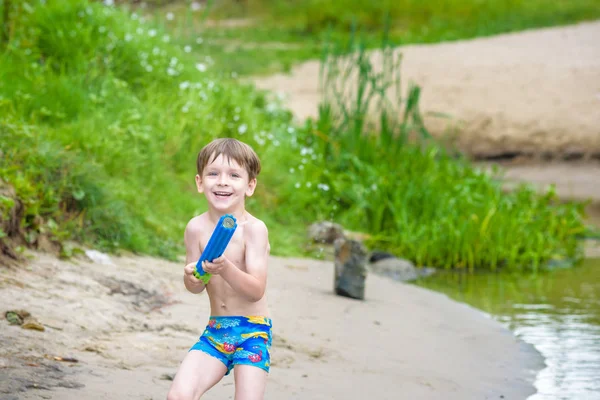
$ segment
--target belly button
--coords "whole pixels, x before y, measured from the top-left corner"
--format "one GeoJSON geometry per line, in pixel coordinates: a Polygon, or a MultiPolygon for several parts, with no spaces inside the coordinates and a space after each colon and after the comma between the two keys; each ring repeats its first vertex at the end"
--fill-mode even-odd
{"type": "Polygon", "coordinates": [[[226,308],[226,307],[225,303],[222,303],[221,306],[222,308],[226,308]]]}

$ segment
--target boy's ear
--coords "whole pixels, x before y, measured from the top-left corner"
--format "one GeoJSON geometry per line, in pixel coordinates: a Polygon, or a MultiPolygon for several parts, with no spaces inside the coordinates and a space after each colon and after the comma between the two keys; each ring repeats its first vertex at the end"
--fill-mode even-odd
{"type": "Polygon", "coordinates": [[[195,180],[198,192],[203,194],[202,179],[200,175],[196,175],[195,178],[195,180]]]}
{"type": "Polygon", "coordinates": [[[246,190],[246,196],[250,197],[251,196],[252,196],[256,188],[257,183],[257,179],[256,178],[252,178],[254,179],[250,180],[248,186],[246,190]]]}

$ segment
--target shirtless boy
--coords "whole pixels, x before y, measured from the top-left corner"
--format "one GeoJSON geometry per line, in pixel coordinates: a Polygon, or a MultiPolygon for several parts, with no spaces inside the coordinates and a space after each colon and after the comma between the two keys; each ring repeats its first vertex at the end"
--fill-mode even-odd
{"type": "Polygon", "coordinates": [[[245,208],[245,197],[253,195],[261,167],[259,158],[250,146],[234,139],[216,139],[204,147],[198,155],[196,182],[198,192],[203,193],[208,203],[208,211],[191,219],[185,228],[186,263],[183,280],[187,291],[197,294],[206,289],[210,302],[210,316],[207,326],[197,343],[193,345],[180,365],[168,394],[168,400],[198,399],[233,369],[236,400],[263,399],[270,364],[271,326],[266,297],[267,263],[270,250],[267,228],[263,222],[248,213],[245,208]],[[238,226],[224,254],[211,262],[203,261],[202,268],[213,275],[207,285],[193,275],[196,264],[220,217],[225,214],[231,214],[236,218],[238,226]]]}

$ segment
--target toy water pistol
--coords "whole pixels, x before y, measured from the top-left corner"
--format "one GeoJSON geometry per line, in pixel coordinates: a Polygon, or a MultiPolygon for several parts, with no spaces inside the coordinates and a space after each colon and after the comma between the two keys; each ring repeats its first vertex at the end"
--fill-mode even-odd
{"type": "Polygon", "coordinates": [[[211,278],[212,274],[205,272],[202,267],[202,262],[206,260],[210,262],[219,257],[223,254],[237,227],[236,218],[232,215],[226,214],[219,219],[213,232],[196,265],[194,276],[207,284],[211,278]]]}

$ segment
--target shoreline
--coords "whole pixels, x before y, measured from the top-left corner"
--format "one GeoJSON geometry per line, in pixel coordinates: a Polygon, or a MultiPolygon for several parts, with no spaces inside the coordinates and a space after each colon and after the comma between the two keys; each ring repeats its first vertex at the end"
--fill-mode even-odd
{"type": "MultiPolygon", "coordinates": [[[[274,329],[271,372],[265,399],[362,399],[366,397],[396,399],[398,392],[408,398],[431,399],[504,398],[508,399],[523,398],[535,393],[535,376],[545,367],[541,355],[486,313],[439,293],[371,274],[367,277],[365,302],[337,296],[333,293],[333,262],[271,256],[268,294],[274,329]],[[345,382],[361,382],[358,388],[345,382]]],[[[0,322],[0,338],[6,345],[0,351],[1,369],[6,377],[0,380],[0,389],[22,387],[19,399],[59,398],[64,399],[135,399],[164,398],[179,363],[201,332],[208,318],[209,306],[205,296],[186,293],[181,282],[181,264],[143,256],[111,257],[112,264],[95,264],[83,259],[64,261],[43,253],[32,253],[34,257],[21,269],[0,269],[0,296],[5,309],[27,309],[47,329],[43,332],[23,329],[0,322]],[[54,356],[75,357],[78,363],[55,362],[54,356]],[[31,389],[35,384],[48,390],[31,389]]],[[[227,398],[233,394],[233,379],[230,375],[214,387],[206,398],[227,398]]]]}

